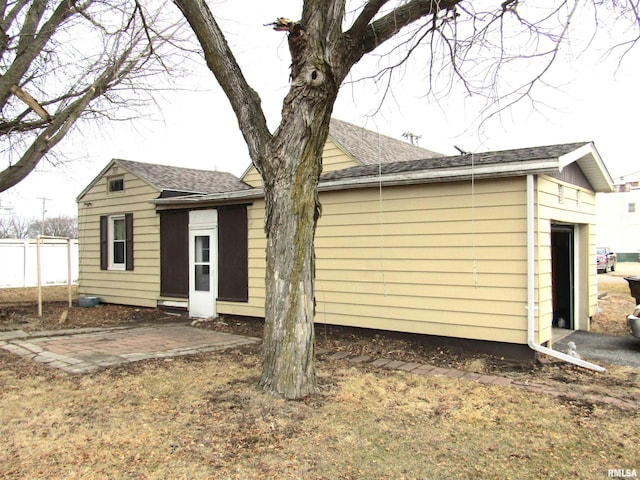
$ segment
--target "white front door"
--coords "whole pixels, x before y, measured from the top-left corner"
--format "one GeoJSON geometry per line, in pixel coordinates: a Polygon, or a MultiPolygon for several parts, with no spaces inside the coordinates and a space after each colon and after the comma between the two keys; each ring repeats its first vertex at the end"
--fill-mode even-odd
{"type": "Polygon", "coordinates": [[[197,318],[216,317],[217,280],[217,210],[196,210],[189,213],[189,262],[190,266],[189,281],[189,316],[197,318]]]}

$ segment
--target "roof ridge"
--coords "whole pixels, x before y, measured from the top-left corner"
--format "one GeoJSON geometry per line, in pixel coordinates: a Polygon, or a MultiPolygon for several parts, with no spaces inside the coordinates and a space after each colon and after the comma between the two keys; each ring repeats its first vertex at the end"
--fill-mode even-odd
{"type": "Polygon", "coordinates": [[[529,162],[543,159],[556,158],[573,151],[585,145],[591,144],[594,142],[575,142],[534,147],[526,147],[511,149],[469,153],[442,157],[411,160],[404,160],[382,164],[380,171],[377,164],[363,165],[325,173],[321,176],[322,181],[326,181],[353,176],[365,176],[374,174],[409,171],[428,170],[446,168],[465,168],[473,164],[477,165],[502,164],[521,162],[529,162]]]}
{"type": "Polygon", "coordinates": [[[144,167],[145,166],[150,166],[163,168],[170,169],[176,169],[188,171],[199,172],[203,172],[226,173],[230,173],[225,171],[188,167],[179,166],[156,163],[141,161],[130,160],[126,159],[114,158],[113,160],[119,163],[124,163],[131,164],[144,167]]]}
{"type": "Polygon", "coordinates": [[[121,166],[148,183],[159,191],[174,191],[200,193],[207,193],[231,190],[243,190],[251,187],[229,172],[217,170],[210,170],[160,164],[121,159],[113,159],[112,162],[121,166]]]}
{"type": "Polygon", "coordinates": [[[435,158],[443,156],[442,154],[369,129],[332,117],[330,123],[329,138],[361,165],[366,165],[382,163],[391,163],[395,161],[412,160],[428,158],[435,158]]]}

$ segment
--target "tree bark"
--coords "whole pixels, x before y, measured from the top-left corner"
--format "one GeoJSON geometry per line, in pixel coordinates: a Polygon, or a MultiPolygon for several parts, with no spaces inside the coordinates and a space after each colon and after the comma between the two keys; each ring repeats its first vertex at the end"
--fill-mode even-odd
{"type": "Polygon", "coordinates": [[[314,316],[315,312],[315,263],[314,236],[320,212],[317,189],[322,169],[322,153],[328,134],[332,109],[342,79],[336,79],[330,54],[322,40],[342,34],[337,20],[342,18],[342,3],[306,1],[301,22],[286,22],[275,27],[289,32],[288,41],[292,59],[292,75],[290,91],[284,101],[280,128],[269,143],[269,158],[260,159],[266,201],[265,228],[267,239],[265,322],[263,365],[260,386],[269,392],[291,399],[302,398],[316,392],[314,316]]]}
{"type": "Polygon", "coordinates": [[[287,168],[284,177],[290,181],[278,181],[265,190],[268,216],[267,226],[265,326],[262,376],[260,380],[260,386],[272,393],[291,399],[301,398],[316,392],[316,378],[314,356],[314,285],[315,275],[314,236],[319,207],[315,192],[322,164],[313,158],[309,158],[295,169],[287,168]]]}

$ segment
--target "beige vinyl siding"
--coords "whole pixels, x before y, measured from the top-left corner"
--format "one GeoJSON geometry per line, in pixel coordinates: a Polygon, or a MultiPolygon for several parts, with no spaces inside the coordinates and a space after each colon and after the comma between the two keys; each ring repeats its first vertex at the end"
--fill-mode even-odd
{"type": "Polygon", "coordinates": [[[472,200],[470,182],[408,186],[335,192],[321,197],[323,212],[316,238],[317,272],[317,321],[430,334],[521,343],[526,325],[523,308],[526,298],[526,230],[523,182],[505,181],[477,182],[472,200]]]}
{"type": "MultiPolygon", "coordinates": [[[[524,178],[476,182],[473,199],[470,182],[394,187],[351,190],[320,193],[323,209],[316,233],[316,322],[352,326],[518,343],[526,343],[526,199],[524,178]]],[[[219,312],[264,316],[264,261],[263,204],[257,201],[250,209],[249,246],[249,304],[229,304],[218,302],[219,312]]]]}
{"type": "MultiPolygon", "coordinates": [[[[137,177],[125,171],[124,178],[125,191],[116,193],[107,193],[107,178],[111,173],[107,171],[79,200],[79,230],[80,272],[79,295],[97,296],[102,302],[152,307],[156,307],[159,294],[160,277],[159,218],[149,200],[157,198],[159,192],[137,177]],[[119,271],[100,270],[100,216],[121,214],[133,212],[134,271],[119,271]]],[[[125,170],[120,167],[117,173],[122,174],[125,170]]]]}
{"type": "MultiPolygon", "coordinates": [[[[323,164],[323,172],[327,172],[351,167],[359,165],[358,163],[349,156],[332,141],[329,138],[325,144],[322,156],[323,164]]],[[[258,172],[252,165],[242,178],[244,182],[255,188],[258,188],[262,186],[262,180],[258,172]]]]}
{"type": "Polygon", "coordinates": [[[596,248],[595,229],[595,192],[546,176],[539,176],[537,180],[537,257],[537,286],[539,309],[540,343],[551,339],[552,303],[551,257],[551,223],[562,223],[574,225],[575,248],[574,257],[574,286],[576,293],[576,300],[574,318],[578,329],[589,330],[589,318],[597,312],[597,285],[595,252],[596,248]],[[564,199],[560,199],[559,186],[562,186],[564,199]]]}
{"type": "Polygon", "coordinates": [[[260,175],[255,167],[252,164],[241,179],[243,181],[252,187],[257,188],[262,187],[262,180],[260,175]]]}
{"type": "Polygon", "coordinates": [[[328,172],[352,167],[360,165],[353,158],[348,155],[329,138],[325,144],[322,156],[323,160],[323,172],[328,172]]]}

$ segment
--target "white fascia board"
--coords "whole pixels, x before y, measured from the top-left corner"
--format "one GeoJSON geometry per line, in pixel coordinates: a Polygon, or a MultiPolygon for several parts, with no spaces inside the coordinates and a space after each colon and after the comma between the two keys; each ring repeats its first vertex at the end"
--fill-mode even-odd
{"type": "Polygon", "coordinates": [[[253,166],[253,163],[251,162],[250,161],[248,166],[239,178],[242,181],[244,181],[244,179],[249,172],[253,166]]]}
{"type": "Polygon", "coordinates": [[[559,156],[558,159],[558,163],[561,170],[570,164],[575,162],[584,157],[588,155],[597,155],[594,148],[592,143],[588,143],[566,154],[559,156]]]}
{"type": "Polygon", "coordinates": [[[599,153],[592,141],[575,150],[559,157],[558,162],[561,170],[572,163],[577,162],[581,169],[585,174],[597,192],[612,192],[614,183],[613,179],[609,173],[607,168],[599,153]],[[594,178],[594,173],[597,174],[597,178],[594,178]]]}
{"type": "Polygon", "coordinates": [[[504,165],[491,165],[475,167],[468,167],[444,170],[442,169],[399,173],[347,178],[332,181],[322,182],[319,186],[319,191],[337,190],[351,188],[362,188],[382,185],[389,186],[418,183],[444,182],[474,178],[491,178],[524,175],[528,174],[551,173],[559,171],[556,159],[524,163],[516,163],[504,165]]]}

